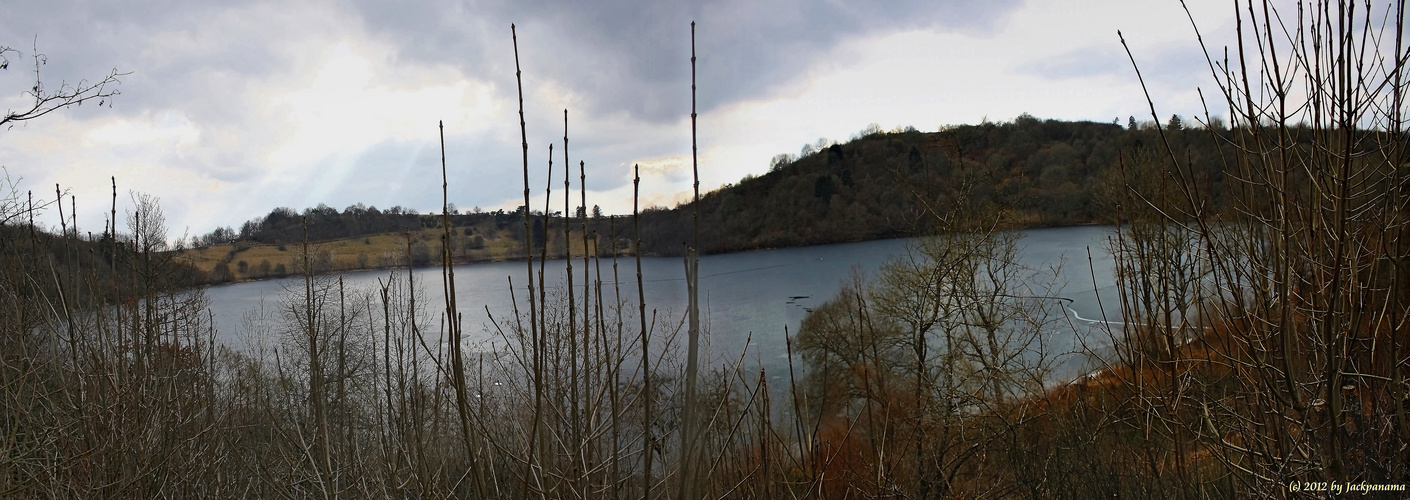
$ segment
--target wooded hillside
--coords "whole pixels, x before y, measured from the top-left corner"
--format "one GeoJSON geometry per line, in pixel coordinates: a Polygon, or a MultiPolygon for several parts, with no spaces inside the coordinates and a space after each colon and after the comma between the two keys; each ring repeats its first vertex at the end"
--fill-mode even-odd
{"type": "MultiPolygon", "coordinates": [[[[1028,226],[1075,225],[1110,221],[1109,208],[1098,202],[1103,192],[1118,187],[1121,158],[1161,144],[1160,134],[1152,128],[1128,128],[1111,124],[1040,120],[1024,114],[1012,122],[956,126],[937,132],[873,132],[843,144],[835,144],[776,167],[770,173],[701,196],[702,248],[708,253],[865,240],[916,235],[932,230],[930,209],[944,214],[959,203],[1015,206],[1021,223],[1028,226]]],[[[1182,128],[1165,132],[1178,154],[1190,158],[1216,192],[1222,193],[1222,175],[1215,141],[1208,130],[1182,128]]],[[[644,250],[655,253],[677,253],[687,225],[689,204],[675,210],[649,213],[643,219],[644,250]]]]}
{"type": "MultiPolygon", "coordinates": [[[[962,204],[1016,206],[1021,225],[1056,226],[1114,221],[1114,205],[1100,202],[1122,186],[1122,160],[1158,147],[1163,152],[1162,136],[1151,126],[1043,120],[1025,114],[1010,122],[955,126],[936,132],[865,130],[849,142],[804,148],[802,156],[778,155],[769,172],[701,195],[701,246],[705,254],[912,236],[932,230],[932,210],[942,213],[962,204]]],[[[301,241],[305,217],[312,241],[356,239],[371,245],[332,268],[380,267],[377,254],[387,245],[373,245],[371,235],[414,232],[415,245],[440,245],[420,233],[439,226],[442,219],[398,207],[383,210],[358,204],[340,211],[324,205],[299,211],[283,207],[243,224],[239,230],[220,228],[191,242],[196,248],[230,246],[219,259],[234,267],[240,252],[257,245],[277,246],[301,241]]],[[[452,214],[452,253],[462,262],[499,260],[522,255],[523,219],[521,206],[518,210],[452,214]]],[[[1187,159],[1213,201],[1223,200],[1223,175],[1216,142],[1209,130],[1185,128],[1176,117],[1163,132],[1179,156],[1187,159]]],[[[642,252],[655,255],[678,255],[687,237],[692,207],[688,203],[673,208],[649,207],[642,211],[642,252]]],[[[609,251],[610,223],[598,210],[578,208],[570,224],[572,244],[580,246],[583,216],[599,252],[609,251]]],[[[546,218],[536,209],[532,229],[536,244],[548,242],[550,256],[564,252],[561,211],[546,218]]],[[[627,222],[618,221],[616,248],[627,253],[633,247],[627,222]]],[[[257,258],[236,274],[221,273],[227,280],[272,275],[256,269],[257,258]]]]}

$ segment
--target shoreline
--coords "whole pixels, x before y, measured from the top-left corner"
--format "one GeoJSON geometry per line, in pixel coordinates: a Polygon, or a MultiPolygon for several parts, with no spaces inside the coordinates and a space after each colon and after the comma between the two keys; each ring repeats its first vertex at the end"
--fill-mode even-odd
{"type": "MultiPolygon", "coordinates": [[[[868,238],[786,246],[762,246],[754,248],[705,253],[701,256],[723,255],[819,246],[858,243],[922,237],[920,236],[897,236],[881,238],[868,238]]],[[[417,269],[441,267],[440,262],[417,266],[409,266],[404,263],[391,265],[369,265],[365,267],[343,268],[315,274],[320,275],[392,269],[417,269]]],[[[276,276],[246,277],[221,281],[204,280],[194,286],[208,286],[229,285],[274,280],[300,276],[295,271],[276,276]]],[[[503,258],[472,258],[460,257],[452,260],[452,266],[524,261],[523,257],[515,256],[503,258]]],[[[1020,231],[1099,226],[1108,225],[1094,221],[1085,223],[1044,225],[1040,224],[1029,225],[1016,229],[1020,231]]],[[[319,242],[310,242],[310,246],[340,244],[376,236],[384,236],[390,233],[375,235],[367,235],[349,239],[330,240],[319,242]]],[[[667,254],[647,253],[641,257],[679,257],[679,254],[667,254]]],[[[196,267],[198,271],[208,277],[213,269],[196,267]]],[[[618,252],[617,257],[635,257],[628,251],[623,250],[618,252]]],[[[551,255],[546,259],[555,260],[565,259],[564,255],[551,255]]],[[[186,249],[181,252],[204,251],[211,250],[207,249],[186,249]]],[[[274,246],[269,244],[260,243],[256,246],[274,246]]],[[[574,254],[572,258],[581,258],[581,254],[574,254]]],[[[530,257],[537,261],[538,257],[530,257]]]]}

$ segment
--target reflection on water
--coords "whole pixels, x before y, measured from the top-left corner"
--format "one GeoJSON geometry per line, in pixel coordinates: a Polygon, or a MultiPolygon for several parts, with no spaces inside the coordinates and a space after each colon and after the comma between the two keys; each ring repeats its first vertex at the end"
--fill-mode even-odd
{"type": "MultiPolygon", "coordinates": [[[[805,314],[833,296],[854,269],[870,277],[889,257],[905,253],[909,240],[897,239],[704,256],[700,261],[702,324],[710,337],[710,356],[715,365],[739,356],[747,338],[751,339],[744,357],[749,364],[761,366],[776,377],[787,373],[785,331],[795,334],[805,314]]],[[[1061,330],[1050,347],[1063,351],[1099,349],[1110,343],[1107,335],[1096,328],[1104,322],[1119,322],[1111,258],[1106,248],[1107,227],[1087,226],[1023,231],[1021,263],[1036,270],[1060,269],[1057,283],[1070,320],[1053,323],[1061,330]]],[[[458,311],[463,315],[467,350],[489,350],[489,343],[496,340],[486,310],[502,323],[514,313],[508,282],[512,275],[521,308],[528,304],[523,261],[463,265],[455,267],[458,311]]],[[[243,346],[244,312],[262,306],[271,312],[289,287],[303,288],[298,278],[215,286],[208,289],[220,341],[236,347],[243,346]]],[[[654,257],[641,259],[648,315],[655,311],[657,324],[678,325],[686,300],[683,259],[654,257]]],[[[596,281],[599,268],[604,275],[602,292],[607,301],[615,300],[618,285],[627,310],[636,311],[635,260],[621,259],[615,281],[611,259],[590,266],[591,279],[596,281]]],[[[438,317],[445,304],[440,269],[428,268],[415,271],[417,286],[424,289],[426,309],[438,317]]],[[[388,269],[343,274],[348,289],[376,289],[378,277],[385,281],[388,269]]],[[[565,261],[548,261],[544,281],[550,290],[565,283],[565,261]]],[[[1080,357],[1073,357],[1055,377],[1064,378],[1082,369],[1080,357]]],[[[583,285],[582,259],[574,261],[574,284],[580,297],[583,285]]]]}

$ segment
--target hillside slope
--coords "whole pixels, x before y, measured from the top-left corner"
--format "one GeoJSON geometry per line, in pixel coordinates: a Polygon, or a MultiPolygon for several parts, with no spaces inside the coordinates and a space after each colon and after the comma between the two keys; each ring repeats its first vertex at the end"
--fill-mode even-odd
{"type": "MultiPolygon", "coordinates": [[[[1051,226],[1111,222],[1115,207],[1103,202],[1104,194],[1121,187],[1123,159],[1142,158],[1143,163],[1162,163],[1171,150],[1193,168],[1190,173],[1218,204],[1222,202],[1224,178],[1216,140],[1208,130],[1176,128],[1160,133],[1150,127],[1131,129],[1108,123],[1041,120],[1025,115],[1011,122],[949,127],[939,132],[875,132],[776,163],[770,172],[703,194],[700,201],[701,247],[704,254],[924,235],[932,222],[960,204],[1012,206],[1020,225],[1051,226]]],[[[441,216],[419,215],[396,206],[384,211],[358,204],[341,211],[322,205],[299,212],[282,207],[235,230],[226,227],[196,239],[194,260],[217,281],[279,276],[295,265],[276,261],[292,259],[292,254],[270,249],[301,242],[305,217],[309,239],[330,250],[330,269],[353,269],[404,264],[410,254],[413,265],[425,265],[440,259],[441,216]],[[264,247],[245,259],[240,253],[264,247]]],[[[520,210],[452,214],[452,254],[458,262],[512,259],[523,255],[524,217],[520,210]]],[[[642,212],[642,252],[656,255],[677,255],[691,238],[692,203],[668,209],[655,206],[642,212]]],[[[570,243],[564,244],[561,213],[546,217],[534,210],[531,215],[535,249],[547,245],[549,256],[562,255],[567,244],[582,253],[581,218],[570,220],[570,243]]],[[[589,244],[603,253],[613,246],[606,236],[613,231],[606,217],[587,216],[589,244]]],[[[633,246],[630,222],[618,216],[616,249],[627,253],[633,246]]]]}
{"type": "MultiPolygon", "coordinates": [[[[1028,226],[1053,226],[1111,222],[1111,206],[1101,202],[1105,192],[1121,186],[1121,157],[1168,158],[1168,154],[1156,130],[1131,130],[1107,123],[1042,121],[1024,115],[1011,123],[958,126],[938,132],[875,133],[844,144],[833,145],[774,169],[770,173],[701,196],[701,250],[712,253],[908,236],[926,233],[936,215],[943,216],[958,204],[995,204],[1016,209],[1018,223],[1028,226]]],[[[1192,174],[1206,181],[1216,200],[1222,200],[1223,177],[1215,141],[1207,130],[1166,130],[1166,137],[1175,153],[1201,170],[1192,174]]],[[[688,236],[690,204],[669,211],[648,213],[643,219],[644,250],[654,253],[677,253],[688,236]]]]}

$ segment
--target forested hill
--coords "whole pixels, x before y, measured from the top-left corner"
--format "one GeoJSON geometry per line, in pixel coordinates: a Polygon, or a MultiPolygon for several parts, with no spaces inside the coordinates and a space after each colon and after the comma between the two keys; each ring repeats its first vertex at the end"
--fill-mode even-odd
{"type": "MultiPolygon", "coordinates": [[[[1015,208],[1018,223],[1029,227],[1085,224],[1113,221],[1105,194],[1123,186],[1122,159],[1128,164],[1128,177],[1134,169],[1164,168],[1171,154],[1154,126],[1124,127],[1108,123],[1044,121],[1025,115],[1009,123],[956,126],[935,133],[873,131],[846,143],[815,149],[804,147],[802,158],[780,155],[768,173],[701,195],[701,247],[709,253],[910,236],[928,230],[931,223],[958,204],[993,204],[1015,208]]],[[[1187,129],[1175,118],[1163,134],[1190,176],[1200,181],[1214,200],[1223,200],[1223,174],[1215,139],[1208,129],[1187,129]]],[[[648,213],[643,220],[644,247],[652,253],[678,253],[682,242],[690,241],[690,205],[673,210],[648,213]]]]}
{"type": "MultiPolygon", "coordinates": [[[[1010,122],[955,126],[936,132],[866,130],[844,144],[822,142],[804,147],[800,154],[775,156],[769,172],[701,195],[701,246],[705,254],[907,236],[921,233],[958,204],[1011,206],[1019,224],[1032,227],[1110,222],[1114,207],[1102,202],[1105,194],[1121,188],[1135,169],[1168,168],[1167,141],[1183,166],[1182,174],[1195,179],[1214,203],[1220,203],[1224,183],[1216,140],[1210,130],[1185,127],[1174,117],[1161,134],[1149,121],[1140,126],[1043,120],[1024,115],[1010,122]]],[[[190,242],[196,248],[229,246],[232,250],[217,259],[234,264],[243,247],[293,244],[303,239],[303,219],[308,221],[307,235],[311,241],[356,240],[371,257],[349,255],[339,269],[389,265],[377,260],[376,234],[418,234],[410,253],[418,264],[426,264],[438,253],[440,216],[419,215],[399,207],[383,210],[358,204],[341,211],[322,205],[299,212],[281,207],[236,229],[224,227],[190,242]]],[[[519,211],[460,213],[452,216],[453,255],[462,262],[522,257],[523,213],[519,211]]],[[[672,208],[654,207],[643,211],[641,220],[644,253],[675,256],[691,238],[691,203],[672,208]]],[[[536,249],[547,243],[550,255],[561,254],[565,246],[560,212],[546,219],[535,210],[532,227],[536,249]]],[[[610,248],[608,220],[587,209],[589,230],[600,235],[594,244],[603,252],[610,248]]],[[[617,218],[617,249],[631,248],[631,221],[617,218]]],[[[581,222],[575,213],[570,226],[574,248],[581,248],[581,222]]],[[[255,271],[229,278],[262,277],[255,271]]]]}

